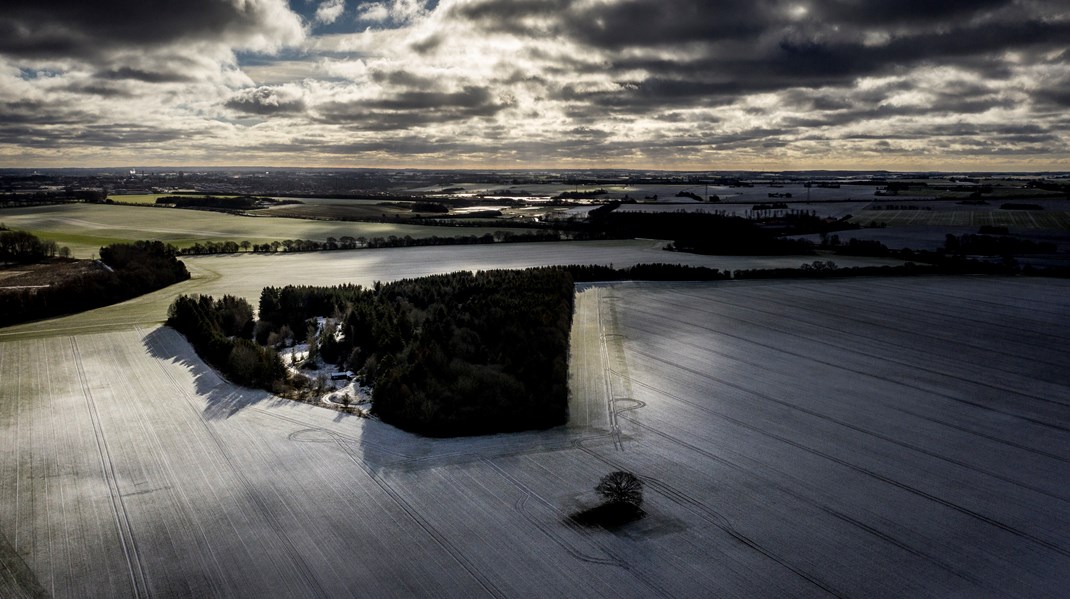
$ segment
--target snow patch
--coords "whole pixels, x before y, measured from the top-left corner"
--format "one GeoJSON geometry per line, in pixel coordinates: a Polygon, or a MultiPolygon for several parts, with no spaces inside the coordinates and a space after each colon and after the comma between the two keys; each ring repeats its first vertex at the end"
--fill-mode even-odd
{"type": "MultiPolygon", "coordinates": [[[[348,407],[352,412],[367,417],[371,411],[372,388],[361,383],[352,372],[341,369],[336,364],[327,364],[318,355],[313,361],[309,360],[311,345],[306,342],[279,349],[278,353],[290,376],[304,378],[307,382],[307,388],[312,390],[313,394],[310,403],[330,407],[348,407]],[[345,378],[336,378],[340,374],[346,374],[345,378]]],[[[316,316],[315,321],[316,326],[315,335],[318,339],[325,327],[334,327],[333,333],[337,341],[344,338],[340,324],[331,319],[316,316]]]]}

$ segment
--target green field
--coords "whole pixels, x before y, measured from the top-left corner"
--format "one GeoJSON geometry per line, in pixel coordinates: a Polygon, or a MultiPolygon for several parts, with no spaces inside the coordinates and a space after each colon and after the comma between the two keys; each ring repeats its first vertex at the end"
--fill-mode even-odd
{"type": "Polygon", "coordinates": [[[200,242],[247,241],[254,243],[300,239],[323,241],[330,237],[411,237],[416,238],[481,235],[501,230],[493,227],[469,227],[461,228],[355,222],[334,222],[287,218],[237,216],[218,212],[127,206],[84,204],[66,204],[40,207],[7,209],[0,212],[0,221],[10,228],[24,230],[70,248],[75,257],[88,258],[95,257],[100,247],[112,243],[145,239],[161,240],[181,248],[200,242]]]}

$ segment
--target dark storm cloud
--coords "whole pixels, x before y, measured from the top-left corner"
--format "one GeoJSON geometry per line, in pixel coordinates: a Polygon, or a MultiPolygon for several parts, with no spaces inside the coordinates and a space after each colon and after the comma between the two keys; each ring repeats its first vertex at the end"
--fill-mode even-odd
{"type": "Polygon", "coordinates": [[[53,105],[46,102],[27,100],[0,102],[0,124],[35,125],[69,125],[84,122],[91,116],[80,110],[66,106],[53,105]]]}
{"type": "Polygon", "coordinates": [[[182,73],[161,71],[151,71],[124,66],[119,68],[97,71],[94,76],[99,79],[110,80],[132,80],[150,83],[160,83],[187,82],[192,80],[191,77],[182,73]]]}
{"type": "Polygon", "coordinates": [[[378,83],[387,83],[395,86],[413,88],[435,88],[436,82],[432,79],[402,70],[396,70],[388,71],[376,70],[371,73],[372,80],[378,83]]]}
{"type": "Polygon", "coordinates": [[[947,143],[948,139],[958,143],[984,143],[1038,144],[1058,142],[1059,138],[1049,127],[1032,124],[1014,125],[995,124],[985,125],[962,123],[953,124],[927,124],[922,127],[906,127],[897,132],[874,134],[852,134],[838,136],[838,139],[877,140],[911,140],[923,137],[936,143],[947,143]]]}
{"type": "Polygon", "coordinates": [[[443,109],[449,110],[457,109],[468,114],[483,116],[490,116],[505,106],[498,101],[487,87],[469,86],[457,92],[415,91],[407,91],[400,93],[393,97],[367,102],[367,106],[391,110],[422,110],[433,111],[443,109]]]}
{"type": "Polygon", "coordinates": [[[212,132],[206,129],[188,129],[149,127],[128,123],[92,125],[80,127],[23,127],[7,124],[11,121],[0,120],[0,137],[18,140],[19,146],[48,149],[63,146],[102,147],[152,145],[181,141],[192,135],[203,139],[213,136],[212,132]]]}
{"type": "Polygon", "coordinates": [[[1046,108],[1065,109],[1070,108],[1070,78],[1048,82],[1047,86],[1036,94],[1035,101],[1042,107],[1046,108]]]}
{"type": "Polygon", "coordinates": [[[798,26],[809,30],[819,26],[878,27],[911,25],[929,28],[950,23],[960,23],[1015,5],[1014,0],[824,0],[795,2],[783,0],[625,0],[619,2],[578,5],[568,0],[486,0],[454,6],[453,16],[476,22],[488,29],[517,33],[548,33],[564,35],[593,46],[612,48],[671,45],[694,42],[713,42],[754,39],[771,31],[798,26]],[[537,23],[541,30],[532,30],[532,23],[537,23]],[[801,8],[806,12],[793,13],[801,8]]]}
{"type": "Polygon", "coordinates": [[[618,82],[616,91],[580,91],[573,85],[566,85],[560,91],[559,98],[565,100],[579,100],[600,106],[644,109],[649,106],[654,105],[668,108],[680,105],[702,105],[706,106],[730,103],[741,89],[736,82],[706,81],[652,77],[643,80],[618,82]]]}
{"type": "Polygon", "coordinates": [[[66,91],[77,94],[90,95],[111,98],[127,98],[133,95],[129,90],[109,84],[101,84],[80,82],[70,84],[62,88],[66,91]]]}
{"type": "Polygon", "coordinates": [[[1008,51],[1044,51],[1063,48],[1070,37],[1070,20],[1066,19],[1068,7],[1022,0],[900,0],[829,0],[791,2],[772,0],[638,0],[580,5],[562,0],[486,0],[455,6],[453,16],[472,21],[484,29],[532,35],[557,35],[604,52],[602,61],[571,65],[580,71],[618,73],[641,71],[652,74],[640,80],[628,80],[615,92],[581,93],[565,85],[560,91],[562,99],[594,102],[601,105],[642,111],[682,104],[711,105],[746,94],[806,87],[845,86],[863,77],[896,74],[920,65],[955,66],[984,73],[986,77],[1011,76],[1011,69],[1002,64],[1001,54],[1008,51]]]}
{"type": "MultiPolygon", "coordinates": [[[[811,111],[811,116],[786,118],[783,122],[786,126],[805,128],[841,126],[896,117],[905,117],[980,114],[995,108],[1011,108],[1016,104],[1013,100],[992,94],[976,95],[969,93],[969,86],[960,91],[953,85],[949,85],[948,90],[929,94],[926,102],[919,105],[897,105],[886,103],[873,104],[863,98],[845,97],[833,108],[818,109],[811,111]]],[[[812,102],[815,106],[821,101],[820,97],[812,102]]],[[[807,109],[805,104],[794,108],[807,109]]]]}
{"type": "Polygon", "coordinates": [[[225,102],[226,107],[245,113],[265,116],[279,114],[304,112],[306,108],[306,103],[300,95],[276,88],[261,86],[240,91],[225,102]]]}
{"type": "Polygon", "coordinates": [[[21,0],[6,0],[0,15],[0,53],[19,57],[60,58],[70,57],[89,58],[114,49],[131,47],[148,48],[168,45],[181,41],[216,40],[233,36],[242,37],[259,35],[267,20],[274,16],[273,3],[264,1],[237,2],[213,0],[21,0]]]}
{"type": "Polygon", "coordinates": [[[1064,88],[1060,89],[1052,89],[1043,91],[1038,94],[1038,98],[1043,102],[1053,104],[1058,107],[1070,109],[1070,88],[1064,88]]]}
{"type": "Polygon", "coordinates": [[[787,87],[844,84],[863,76],[888,74],[916,64],[952,65],[975,56],[1020,49],[1057,47],[1070,38],[1070,22],[1029,21],[1020,23],[988,24],[964,27],[941,33],[925,33],[897,37],[882,45],[867,45],[858,41],[830,42],[784,38],[771,47],[758,43],[747,53],[712,53],[701,58],[641,58],[619,57],[612,61],[612,68],[617,70],[642,69],[658,73],[660,77],[675,75],[711,85],[736,86],[736,91],[767,91],[787,87]]]}
{"type": "Polygon", "coordinates": [[[769,3],[760,1],[712,0],[697,3],[692,0],[643,0],[579,7],[569,0],[486,0],[455,6],[453,10],[455,16],[476,22],[489,29],[513,33],[532,33],[565,35],[592,45],[610,47],[633,45],[655,45],[721,38],[733,38],[750,36],[760,32],[765,21],[769,3]]]}
{"type": "Polygon", "coordinates": [[[456,92],[422,91],[404,91],[382,98],[354,103],[331,102],[316,106],[320,121],[335,124],[353,124],[367,130],[385,130],[404,129],[424,125],[492,116],[507,107],[509,103],[498,98],[486,87],[470,86],[456,92]]]}
{"type": "Polygon", "coordinates": [[[856,24],[882,25],[893,24],[925,24],[948,19],[966,19],[977,14],[1009,7],[1016,3],[1011,0],[894,0],[890,1],[856,0],[827,0],[813,3],[815,17],[826,20],[856,24]]]}

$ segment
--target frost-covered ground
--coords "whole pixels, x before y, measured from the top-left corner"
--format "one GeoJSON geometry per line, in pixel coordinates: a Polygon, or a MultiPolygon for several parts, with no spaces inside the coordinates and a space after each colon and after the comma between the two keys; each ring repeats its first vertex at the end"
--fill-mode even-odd
{"type": "Polygon", "coordinates": [[[967,277],[587,286],[579,289],[572,346],[570,425],[545,432],[450,440],[419,439],[383,424],[230,386],[205,367],[179,335],[164,327],[0,341],[0,597],[37,592],[61,597],[568,596],[889,596],[1064,596],[1070,582],[1070,281],[967,277]],[[646,518],[615,532],[577,528],[566,515],[594,504],[597,478],[618,467],[632,470],[646,482],[646,518]]]}
{"type": "MultiPolygon", "coordinates": [[[[325,407],[340,408],[366,416],[370,416],[372,389],[360,383],[354,376],[354,372],[341,369],[336,365],[325,363],[321,357],[310,357],[311,346],[308,342],[295,344],[291,338],[283,342],[277,351],[290,376],[305,378],[305,387],[309,395],[304,401],[325,407]],[[345,375],[344,379],[336,375],[345,375]]],[[[316,317],[315,322],[315,331],[313,337],[318,339],[325,326],[331,326],[336,339],[341,340],[341,332],[337,323],[324,317],[316,317]]]]}

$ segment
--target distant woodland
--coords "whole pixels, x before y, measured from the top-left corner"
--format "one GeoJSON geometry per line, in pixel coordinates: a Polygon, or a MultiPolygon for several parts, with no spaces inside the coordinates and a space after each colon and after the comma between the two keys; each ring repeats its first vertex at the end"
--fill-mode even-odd
{"type": "Polygon", "coordinates": [[[71,253],[67,247],[59,248],[54,241],[43,240],[28,232],[15,230],[9,230],[0,226],[0,264],[33,264],[61,255],[66,258],[71,253]]]}
{"type": "Polygon", "coordinates": [[[273,349],[256,344],[251,340],[254,324],[252,307],[246,300],[227,295],[217,301],[209,296],[191,296],[181,295],[169,307],[168,324],[185,335],[198,353],[206,362],[228,375],[235,383],[276,392],[285,391],[286,371],[278,355],[273,349]]]}
{"type": "Polygon", "coordinates": [[[813,254],[813,244],[804,240],[782,238],[781,235],[817,232],[833,227],[819,218],[803,213],[785,216],[774,226],[764,226],[753,220],[739,217],[716,214],[673,212],[647,213],[615,212],[611,203],[590,212],[591,236],[609,238],[634,238],[638,237],[674,240],[668,249],[703,254],[734,255],[766,255],[813,254]]]}
{"type": "Polygon", "coordinates": [[[268,197],[246,196],[192,196],[172,195],[159,197],[155,201],[155,205],[165,205],[180,208],[214,210],[239,213],[248,210],[253,210],[275,205],[300,204],[301,202],[294,200],[279,200],[268,197]]]}
{"type": "MultiPolygon", "coordinates": [[[[77,276],[60,279],[46,286],[27,288],[4,289],[0,294],[0,327],[8,325],[80,311],[120,302],[190,278],[190,274],[183,263],[177,259],[174,248],[159,241],[139,241],[131,244],[116,244],[100,248],[100,262],[106,266],[77,276]]],[[[32,243],[26,242],[23,247],[33,247],[32,243]]]]}

